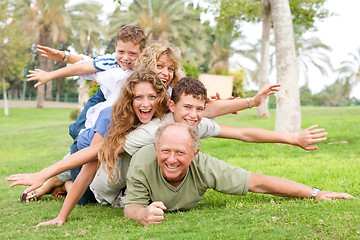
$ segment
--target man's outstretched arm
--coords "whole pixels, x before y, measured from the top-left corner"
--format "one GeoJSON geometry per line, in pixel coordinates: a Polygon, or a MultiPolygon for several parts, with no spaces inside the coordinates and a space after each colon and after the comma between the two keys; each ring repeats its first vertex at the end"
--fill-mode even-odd
{"type": "MultiPolygon", "coordinates": [[[[251,192],[257,193],[270,194],[276,196],[284,197],[305,198],[311,198],[314,190],[310,187],[304,185],[290,180],[268,176],[252,173],[251,176],[249,190],[251,192]]],[[[355,197],[347,193],[343,193],[324,191],[320,191],[316,193],[315,199],[320,200],[343,199],[350,199],[355,197]]]]}

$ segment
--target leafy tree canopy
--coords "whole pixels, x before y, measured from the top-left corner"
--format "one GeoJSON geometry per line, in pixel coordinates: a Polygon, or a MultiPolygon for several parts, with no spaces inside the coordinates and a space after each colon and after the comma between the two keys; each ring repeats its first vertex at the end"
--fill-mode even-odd
{"type": "MultiPolygon", "coordinates": [[[[240,0],[236,1],[230,0],[224,0],[220,1],[212,0],[206,0],[210,3],[210,7],[206,10],[213,12],[217,17],[218,29],[222,31],[228,31],[233,32],[234,36],[241,34],[241,22],[252,22],[254,23],[262,21],[262,0],[240,0]]],[[[333,14],[323,7],[326,0],[289,0],[295,34],[300,34],[310,30],[316,30],[314,22],[322,20],[333,14]]]]}

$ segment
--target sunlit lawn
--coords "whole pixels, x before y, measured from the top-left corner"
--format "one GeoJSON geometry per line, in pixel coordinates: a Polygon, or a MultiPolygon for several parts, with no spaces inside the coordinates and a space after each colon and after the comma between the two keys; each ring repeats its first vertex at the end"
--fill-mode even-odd
{"type": "MultiPolygon", "coordinates": [[[[329,202],[281,198],[277,197],[250,193],[246,196],[231,196],[209,191],[202,202],[195,208],[187,212],[167,213],[162,224],[145,228],[129,220],[124,220],[123,209],[116,209],[95,204],[82,207],[76,207],[63,227],[50,226],[39,228],[32,227],[39,222],[56,217],[62,205],[62,200],[55,201],[49,196],[43,197],[41,201],[30,203],[20,203],[19,196],[25,187],[10,188],[5,179],[10,174],[38,171],[61,159],[69,150],[71,139],[67,134],[71,109],[51,109],[13,108],[9,117],[3,117],[3,109],[0,109],[0,131],[1,135],[0,154],[0,195],[1,227],[0,239],[58,239],[62,238],[75,239],[79,238],[90,239],[254,239],[360,239],[359,189],[360,177],[360,107],[341,107],[334,108],[302,107],[302,127],[305,128],[313,124],[319,124],[329,133],[327,142],[319,144],[320,150],[308,152],[296,147],[267,144],[245,143],[214,138],[202,141],[201,151],[251,171],[291,179],[308,185],[330,190],[348,192],[358,198],[354,200],[337,200],[329,202]]],[[[251,126],[273,130],[275,118],[267,119],[256,119],[256,108],[234,115],[218,118],[216,122],[238,126],[251,126]]]]}

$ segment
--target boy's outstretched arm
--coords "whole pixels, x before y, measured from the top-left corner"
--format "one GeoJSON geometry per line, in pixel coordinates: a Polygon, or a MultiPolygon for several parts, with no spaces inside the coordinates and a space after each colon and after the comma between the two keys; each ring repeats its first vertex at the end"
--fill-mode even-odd
{"type": "Polygon", "coordinates": [[[78,62],[84,60],[82,57],[69,53],[69,51],[67,55],[66,51],[62,51],[52,48],[40,45],[37,45],[37,50],[41,55],[41,56],[49,59],[55,61],[62,61],[66,62],[70,64],[73,64],[78,62]]]}
{"type": "Polygon", "coordinates": [[[29,74],[27,76],[27,81],[39,81],[33,87],[37,87],[47,83],[48,82],[54,79],[59,78],[89,74],[95,73],[99,71],[94,67],[93,62],[94,61],[90,61],[88,62],[87,62],[76,64],[71,65],[54,71],[48,72],[38,69],[33,70],[29,70],[29,74]]]}
{"type": "Polygon", "coordinates": [[[207,103],[204,113],[204,117],[208,118],[212,118],[224,115],[253,107],[257,107],[261,105],[269,96],[274,94],[280,90],[278,89],[281,85],[277,84],[273,84],[262,88],[254,97],[248,98],[236,98],[232,100],[214,100],[207,103]]]}
{"type": "Polygon", "coordinates": [[[220,125],[220,134],[215,137],[240,140],[246,142],[269,143],[282,143],[294,145],[298,146],[306,150],[315,150],[319,147],[312,145],[314,144],[325,141],[327,133],[323,128],[317,129],[318,125],[314,125],[309,127],[301,132],[297,133],[286,133],[278,132],[256,128],[250,127],[235,127],[224,125],[220,125]]]}

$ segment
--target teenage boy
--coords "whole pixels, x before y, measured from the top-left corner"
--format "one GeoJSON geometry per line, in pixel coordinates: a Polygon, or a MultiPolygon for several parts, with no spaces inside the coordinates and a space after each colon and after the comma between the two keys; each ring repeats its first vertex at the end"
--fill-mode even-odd
{"type": "Polygon", "coordinates": [[[164,219],[164,211],[188,210],[196,206],[202,199],[207,189],[212,189],[226,194],[239,195],[246,195],[248,191],[255,193],[270,194],[283,197],[306,198],[312,198],[318,200],[329,200],[338,198],[347,199],[355,198],[347,193],[342,193],[323,191],[318,188],[312,188],[299,183],[288,180],[249,172],[238,167],[234,167],[225,162],[199,152],[200,140],[198,132],[187,124],[173,123],[159,128],[155,143],[142,148],[132,158],[127,176],[127,191],[124,216],[145,225],[161,223],[164,219]]]}

